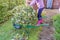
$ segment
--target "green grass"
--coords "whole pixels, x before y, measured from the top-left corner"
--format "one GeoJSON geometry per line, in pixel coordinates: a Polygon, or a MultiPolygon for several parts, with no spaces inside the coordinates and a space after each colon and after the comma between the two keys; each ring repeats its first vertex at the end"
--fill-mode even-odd
{"type": "MultiPolygon", "coordinates": [[[[22,33],[23,29],[20,29],[15,31],[14,27],[12,26],[12,22],[10,20],[4,23],[5,24],[0,25],[0,40],[11,40],[13,37],[14,36],[18,33],[20,33],[18,34],[22,33]]],[[[30,34],[29,39],[30,40],[38,40],[38,33],[40,32],[40,28],[34,28],[36,29],[31,29],[30,32],[29,36],[30,34]]]]}
{"type": "Polygon", "coordinates": [[[5,23],[1,25],[3,26],[0,26],[0,40],[11,40],[11,35],[12,37],[14,33],[15,35],[14,31],[13,33],[9,33],[13,30],[15,29],[13,28],[11,23],[12,22],[8,21],[5,23]]]}
{"type": "Polygon", "coordinates": [[[54,37],[55,35],[56,40],[60,40],[60,14],[56,14],[58,15],[53,16],[53,24],[55,27],[55,32],[54,37]]]}

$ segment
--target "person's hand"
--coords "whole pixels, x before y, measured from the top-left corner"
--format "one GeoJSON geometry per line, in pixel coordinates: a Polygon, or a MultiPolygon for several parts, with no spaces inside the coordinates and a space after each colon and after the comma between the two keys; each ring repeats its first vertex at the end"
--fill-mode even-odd
{"type": "Polygon", "coordinates": [[[36,3],[34,6],[33,4],[33,9],[35,10],[39,9],[38,8],[36,3]]]}
{"type": "Polygon", "coordinates": [[[28,4],[32,3],[30,2],[32,1],[28,1],[28,4]]]}
{"type": "Polygon", "coordinates": [[[29,6],[30,6],[31,0],[26,0],[26,5],[29,6]]]}
{"type": "Polygon", "coordinates": [[[29,6],[31,2],[31,0],[28,0],[27,3],[29,6]]]}

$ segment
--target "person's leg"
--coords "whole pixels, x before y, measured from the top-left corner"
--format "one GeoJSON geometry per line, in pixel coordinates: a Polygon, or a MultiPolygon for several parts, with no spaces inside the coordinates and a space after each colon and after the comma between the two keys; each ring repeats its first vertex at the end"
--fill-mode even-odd
{"type": "Polygon", "coordinates": [[[41,15],[44,8],[40,8],[38,11],[38,20],[42,19],[42,15],[41,15]]]}
{"type": "Polygon", "coordinates": [[[38,11],[38,19],[37,26],[38,26],[42,23],[43,19],[42,21],[42,15],[41,15],[44,8],[40,8],[38,11]]]}

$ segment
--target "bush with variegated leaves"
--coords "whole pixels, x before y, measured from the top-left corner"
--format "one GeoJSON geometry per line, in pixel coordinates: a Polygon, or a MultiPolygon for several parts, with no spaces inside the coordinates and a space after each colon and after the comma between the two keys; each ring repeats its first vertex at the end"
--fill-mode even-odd
{"type": "Polygon", "coordinates": [[[15,7],[12,11],[13,16],[12,21],[14,23],[26,24],[30,24],[31,25],[36,23],[37,18],[36,14],[37,15],[35,11],[36,10],[31,9],[33,8],[29,6],[28,7],[26,6],[19,6],[15,7]]]}

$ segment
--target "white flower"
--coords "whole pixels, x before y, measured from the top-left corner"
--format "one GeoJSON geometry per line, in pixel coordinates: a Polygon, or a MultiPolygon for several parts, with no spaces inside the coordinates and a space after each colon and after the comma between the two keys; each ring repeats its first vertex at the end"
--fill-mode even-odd
{"type": "Polygon", "coordinates": [[[10,39],[13,40],[15,39],[10,39]]]}
{"type": "Polygon", "coordinates": [[[24,21],[21,22],[24,23],[24,21]]]}
{"type": "Polygon", "coordinates": [[[15,22],[18,23],[18,21],[15,22]]]}
{"type": "Polygon", "coordinates": [[[28,17],[29,16],[32,14],[28,13],[28,17]]]}
{"type": "Polygon", "coordinates": [[[18,22],[20,21],[19,19],[18,22]]]}
{"type": "Polygon", "coordinates": [[[12,22],[14,19],[15,18],[11,18],[12,22]]]}
{"type": "Polygon", "coordinates": [[[15,35],[20,35],[18,33],[15,35]]]}

